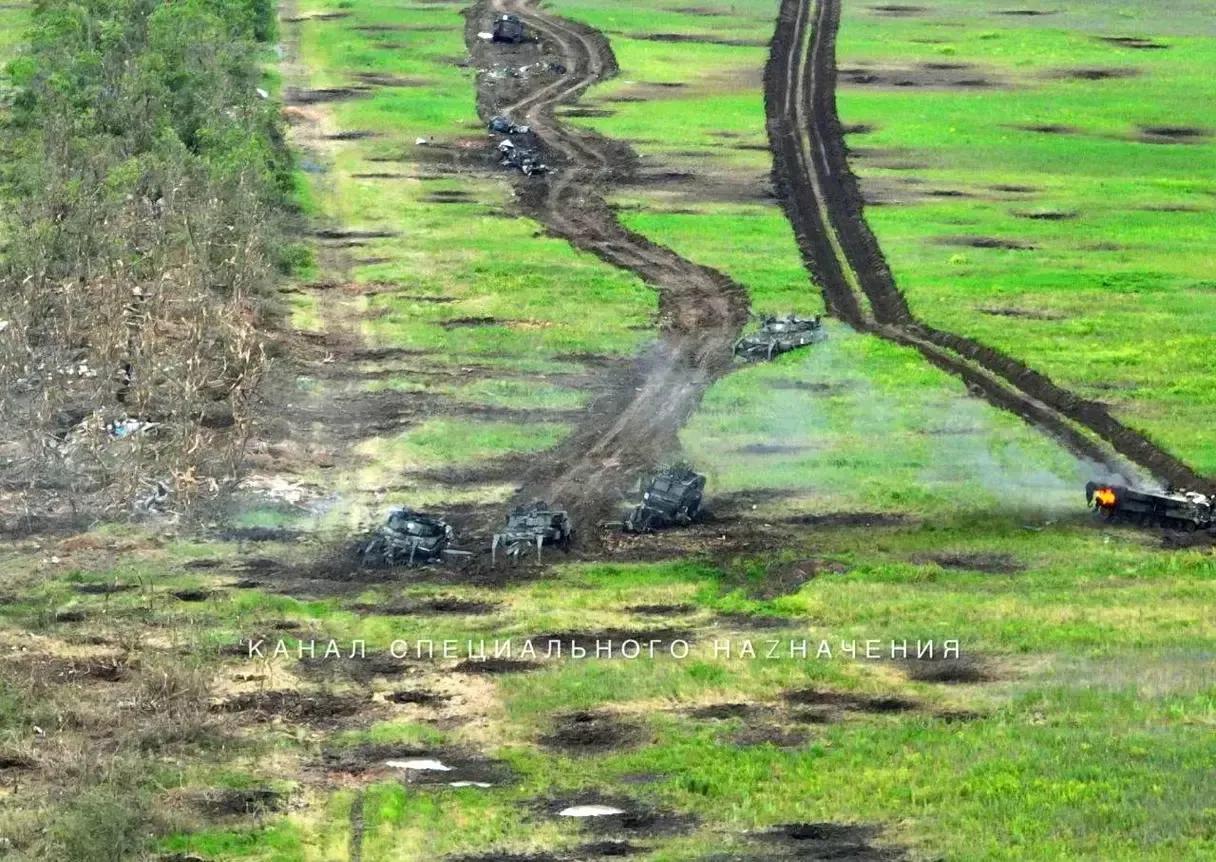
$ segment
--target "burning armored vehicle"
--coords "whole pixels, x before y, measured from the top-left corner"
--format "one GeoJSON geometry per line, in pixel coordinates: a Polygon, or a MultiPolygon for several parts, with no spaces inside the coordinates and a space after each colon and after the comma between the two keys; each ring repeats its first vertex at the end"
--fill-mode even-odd
{"type": "Polygon", "coordinates": [[[1086,486],[1086,499],[1098,516],[1110,521],[1125,521],[1147,526],[1159,526],[1188,531],[1206,530],[1216,526],[1216,500],[1206,495],[1183,490],[1160,493],[1133,490],[1122,486],[1089,482],[1086,486]]]}
{"type": "Polygon", "coordinates": [[[826,337],[819,314],[812,318],[801,318],[791,314],[784,317],[765,316],[762,320],[762,324],[760,329],[741,338],[735,345],[735,354],[747,360],[769,360],[777,355],[824,340],[826,337]]]}
{"type": "Polygon", "coordinates": [[[568,549],[573,535],[573,527],[566,511],[542,501],[537,501],[531,504],[514,509],[509,514],[503,531],[494,535],[491,549],[492,563],[496,562],[497,549],[502,546],[509,557],[518,557],[533,545],[540,560],[542,546],[548,544],[568,549]]]}
{"type": "Polygon", "coordinates": [[[651,479],[643,491],[642,500],[624,519],[623,529],[628,532],[648,532],[655,529],[678,525],[682,526],[694,522],[699,515],[706,478],[684,465],[677,465],[663,470],[651,479]]]}
{"type": "Polygon", "coordinates": [[[517,44],[525,42],[525,31],[523,23],[517,16],[509,14],[502,14],[495,19],[491,32],[493,41],[502,43],[517,44]]]}
{"type": "Polygon", "coordinates": [[[380,527],[370,541],[360,549],[360,556],[365,563],[384,566],[405,565],[439,560],[444,556],[453,537],[453,532],[450,526],[440,518],[415,512],[405,508],[398,508],[390,512],[385,524],[380,527]]]}

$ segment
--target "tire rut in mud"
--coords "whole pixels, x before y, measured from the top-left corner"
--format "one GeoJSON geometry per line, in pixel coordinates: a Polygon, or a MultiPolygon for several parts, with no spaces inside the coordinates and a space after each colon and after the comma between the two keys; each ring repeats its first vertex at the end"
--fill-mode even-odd
{"type": "Polygon", "coordinates": [[[1077,396],[1013,357],[968,338],[926,325],[915,317],[894,280],[876,238],[866,221],[858,181],[851,171],[836,103],[835,39],[839,25],[841,0],[782,0],[765,76],[765,99],[775,187],[795,231],[807,270],[822,288],[828,309],[854,328],[918,350],[931,364],[962,378],[973,392],[1046,431],[1077,455],[1117,473],[1129,473],[1127,461],[1175,485],[1197,489],[1212,488],[1212,481],[1112,417],[1105,405],[1077,396]]]}
{"type": "Polygon", "coordinates": [[[747,318],[747,295],[743,287],[720,272],[694,263],[624,227],[603,198],[610,185],[630,181],[638,159],[626,144],[562,123],[553,112],[558,105],[575,103],[587,88],[617,73],[617,63],[607,40],[599,31],[552,15],[526,0],[484,0],[467,13],[466,41],[478,68],[525,65],[552,71],[516,76],[482,71],[478,77],[478,109],[483,121],[500,114],[530,126],[554,171],[544,176],[517,177],[516,196],[520,209],[546,226],[549,232],[617,267],[629,270],[659,293],[660,340],[617,377],[610,393],[596,402],[568,440],[525,475],[517,501],[544,498],[567,505],[577,523],[591,524],[607,516],[620,502],[623,488],[642,472],[678,451],[678,432],[692,415],[710,384],[731,368],[733,344],[747,318]],[[517,14],[538,38],[537,43],[514,46],[492,45],[478,38],[479,27],[501,13],[517,14]],[[561,60],[557,68],[542,61],[550,56],[561,60]]]}

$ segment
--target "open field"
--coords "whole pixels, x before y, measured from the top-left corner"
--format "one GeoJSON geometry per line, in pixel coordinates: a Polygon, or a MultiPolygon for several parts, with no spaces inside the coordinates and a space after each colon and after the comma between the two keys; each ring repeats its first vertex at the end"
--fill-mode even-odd
{"type": "Polygon", "coordinates": [[[1048,15],[1007,14],[1009,3],[924,0],[914,7],[840,3],[836,86],[819,91],[782,79],[813,108],[837,94],[848,153],[805,124],[826,155],[799,164],[780,142],[785,114],[766,104],[766,68],[822,47],[821,3],[702,0],[634,8],[592,0],[449,2],[330,0],[280,6],[280,46],[265,75],[290,127],[301,261],[280,286],[282,320],[239,487],[195,517],[4,535],[0,550],[0,856],[17,860],[208,862],[476,862],[872,860],[1206,860],[1216,855],[1210,772],[1216,708],[1213,536],[1095,523],[1084,509],[1083,482],[1123,457],[1107,436],[1003,376],[924,337],[933,329],[1000,349],[1078,395],[1108,403],[1112,418],[1203,477],[1216,467],[1204,421],[1205,268],[1211,243],[1210,140],[1136,131],[1158,125],[1202,127],[1216,38],[1199,4],[1077,3],[1048,15]],[[395,504],[442,513],[470,557],[422,567],[361,567],[354,548],[395,504]],[[704,520],[640,537],[621,533],[614,518],[636,499],[641,475],[680,457],[708,477],[704,520]],[[488,544],[510,506],[545,495],[576,516],[573,548],[491,566],[488,544]],[[747,312],[826,314],[827,341],[756,365],[731,360],[747,312]],[[864,215],[913,318],[890,316],[853,232],[857,213],[831,191],[846,156],[865,197],[864,215]],[[527,178],[500,165],[484,122],[499,111],[531,126],[554,173],[527,178]],[[519,48],[479,38],[499,11],[518,12],[540,41],[519,48]],[[1097,36],[1135,36],[1162,49],[1103,42],[1097,36]],[[608,806],[598,817],[568,816],[575,806],[608,806]],[[1034,249],[961,242],[991,236],[1034,249]]]}

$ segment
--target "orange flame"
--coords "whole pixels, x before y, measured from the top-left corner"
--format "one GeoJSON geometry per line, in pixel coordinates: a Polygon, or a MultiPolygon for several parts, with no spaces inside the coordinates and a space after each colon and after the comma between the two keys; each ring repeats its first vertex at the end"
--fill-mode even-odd
{"type": "Polygon", "coordinates": [[[1102,488],[1095,491],[1094,498],[1096,504],[1103,507],[1112,507],[1116,504],[1117,498],[1113,489],[1107,488],[1102,488]]]}

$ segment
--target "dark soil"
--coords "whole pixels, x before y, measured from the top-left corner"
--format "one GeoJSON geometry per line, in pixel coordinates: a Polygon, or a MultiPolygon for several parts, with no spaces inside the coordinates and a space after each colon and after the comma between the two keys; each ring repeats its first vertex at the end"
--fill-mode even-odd
{"type": "Polygon", "coordinates": [[[690,604],[643,604],[626,607],[627,612],[643,615],[662,616],[673,616],[689,614],[698,611],[697,606],[690,604]]]}
{"type": "Polygon", "coordinates": [[[828,707],[842,710],[878,714],[902,712],[918,709],[920,705],[913,701],[895,696],[868,696],[847,692],[811,688],[787,691],[782,695],[789,704],[819,707],[828,707]]]}
{"type": "Polygon", "coordinates": [[[0,752],[0,772],[11,771],[9,772],[26,771],[34,769],[37,763],[31,759],[17,755],[4,753],[0,752]]]}
{"type": "Polygon", "coordinates": [[[320,680],[348,680],[365,683],[377,678],[398,678],[409,670],[410,664],[387,653],[373,653],[364,658],[351,658],[347,652],[340,657],[324,658],[320,656],[303,658],[298,661],[296,667],[298,671],[309,679],[320,680]]]}
{"type": "Polygon", "coordinates": [[[74,585],[75,592],[85,595],[109,595],[137,589],[137,585],[125,583],[88,583],[74,585]]]}
{"type": "Polygon", "coordinates": [[[783,520],[782,523],[791,525],[811,527],[863,527],[867,528],[903,526],[908,524],[911,520],[907,515],[896,513],[870,512],[841,512],[837,513],[809,514],[792,516],[783,520]]]}
{"type": "Polygon", "coordinates": [[[977,309],[980,313],[993,316],[1050,321],[1063,319],[1063,316],[1053,312],[1029,309],[1023,309],[1004,307],[984,307],[977,309]]]}
{"type": "Polygon", "coordinates": [[[1031,211],[1014,211],[1013,213],[1016,217],[1030,220],[1045,221],[1060,221],[1076,219],[1080,214],[1076,211],[1050,210],[1033,210],[1031,211]]]}
{"type": "Polygon", "coordinates": [[[445,329],[450,329],[470,327],[505,326],[509,325],[515,321],[487,316],[482,317],[463,317],[453,318],[442,321],[439,325],[445,329]]]}
{"type": "Polygon", "coordinates": [[[1016,574],[1025,570],[1026,566],[1014,557],[1007,554],[962,553],[944,553],[940,554],[925,555],[915,558],[915,562],[936,564],[946,569],[965,571],[975,571],[993,574],[1016,574]]]}
{"type": "Polygon", "coordinates": [[[454,671],[459,673],[478,674],[500,674],[525,672],[538,669],[542,666],[538,663],[528,661],[500,658],[489,658],[484,660],[466,659],[455,666],[454,671]]]}
{"type": "MultiPolygon", "coordinates": [[[[573,645],[587,650],[588,657],[595,654],[597,643],[605,647],[611,646],[611,657],[622,657],[622,644],[633,641],[639,646],[643,655],[647,655],[652,642],[656,653],[667,651],[674,641],[692,642],[696,632],[686,629],[662,628],[650,630],[634,631],[618,629],[585,632],[573,631],[536,635],[528,638],[539,653],[544,650],[549,641],[561,641],[563,652],[573,645]]],[[[631,643],[629,652],[632,656],[636,649],[631,643]]]]}
{"type": "Polygon", "coordinates": [[[360,612],[392,616],[410,616],[451,613],[456,614],[479,615],[492,613],[502,606],[498,603],[467,599],[451,596],[438,596],[385,605],[373,605],[361,604],[353,607],[360,612]]]}
{"type": "Polygon", "coordinates": [[[852,85],[888,88],[981,89],[1003,86],[1004,82],[993,73],[982,73],[973,67],[953,64],[933,64],[905,67],[843,67],[838,70],[841,81],[852,85]]]}
{"type": "Polygon", "coordinates": [[[775,444],[749,444],[749,445],[737,448],[731,451],[740,454],[765,455],[795,454],[808,451],[813,447],[806,446],[775,444]]]}
{"type": "Polygon", "coordinates": [[[1132,49],[1145,50],[1160,50],[1167,49],[1169,46],[1163,43],[1158,42],[1148,38],[1121,36],[1103,36],[1097,38],[1109,44],[1132,49]]]}
{"type": "Polygon", "coordinates": [[[805,731],[790,728],[786,726],[744,726],[731,736],[731,744],[740,747],[750,747],[764,745],[769,745],[779,748],[796,748],[801,746],[807,741],[807,735],[805,731]]]}
{"type": "Polygon", "coordinates": [[[636,40],[675,43],[692,43],[744,47],[764,47],[767,43],[761,40],[726,38],[704,34],[686,34],[664,33],[649,34],[631,33],[628,37],[636,40]]]}
{"type": "Polygon", "coordinates": [[[723,720],[739,718],[747,718],[755,712],[756,706],[746,703],[720,703],[689,709],[686,714],[694,719],[705,720],[723,720]]]}
{"type": "Polygon", "coordinates": [[[203,602],[218,594],[213,591],[204,589],[185,589],[183,590],[173,591],[171,595],[183,602],[203,602]]]}
{"type": "Polygon", "coordinates": [[[1049,16],[1058,13],[1053,10],[1019,9],[1010,9],[1008,10],[998,10],[995,14],[1004,16],[1025,17],[1032,17],[1049,16]]]}
{"type": "Polygon", "coordinates": [[[670,835],[685,832],[696,824],[692,815],[681,814],[654,807],[630,798],[611,796],[589,790],[569,797],[539,799],[536,805],[549,816],[559,820],[570,820],[578,823],[585,832],[594,832],[608,835],[626,833],[633,837],[670,835]],[[623,810],[624,814],[592,817],[579,820],[558,817],[560,810],[577,805],[607,805],[623,810]]]}
{"type": "Polygon", "coordinates": [[[797,621],[785,617],[755,614],[741,612],[737,613],[725,613],[717,615],[714,619],[715,625],[736,630],[747,631],[790,628],[798,625],[797,621]]]}
{"type": "Polygon", "coordinates": [[[356,775],[385,770],[384,761],[392,759],[406,759],[435,756],[428,749],[391,743],[367,743],[352,746],[338,747],[328,747],[322,750],[317,765],[325,771],[356,775]]]}
{"type": "Polygon", "coordinates": [[[787,852],[791,852],[797,858],[828,860],[848,860],[852,862],[897,862],[908,858],[902,850],[875,847],[870,843],[879,833],[879,828],[863,825],[828,823],[799,823],[779,826],[760,834],[761,840],[779,845],[787,852]]]}
{"type": "Polygon", "coordinates": [[[405,689],[391,692],[386,699],[395,704],[411,704],[423,706],[435,706],[448,700],[449,696],[418,689],[405,689]]]}
{"type": "Polygon", "coordinates": [[[247,528],[231,528],[220,531],[215,534],[215,538],[221,541],[250,542],[254,543],[271,542],[297,542],[303,534],[299,531],[278,527],[249,527],[247,528]]]}
{"type": "Polygon", "coordinates": [[[634,724],[624,721],[609,713],[585,711],[556,716],[554,731],[541,738],[542,744],[549,748],[571,753],[594,753],[625,748],[639,742],[640,729],[634,724]]]}
{"type": "Polygon", "coordinates": [[[225,788],[207,791],[197,797],[196,802],[198,808],[209,816],[215,817],[256,815],[283,811],[287,804],[287,794],[270,788],[256,788],[234,789],[225,788]]]}
{"type": "Polygon", "coordinates": [[[1210,130],[1193,127],[1179,126],[1141,126],[1139,140],[1148,143],[1197,143],[1209,137],[1210,130]]]}
{"type": "Polygon", "coordinates": [[[343,101],[358,98],[369,95],[371,91],[366,87],[334,87],[336,88],[305,89],[287,88],[284,94],[284,103],[290,105],[303,105],[343,101]]]}
{"type": "Polygon", "coordinates": [[[961,235],[957,236],[944,236],[936,238],[935,242],[941,245],[970,247],[984,249],[1023,250],[1034,250],[1038,248],[1033,244],[1025,241],[1013,239],[971,235],[961,235]]]}
{"type": "Polygon", "coordinates": [[[1080,68],[1063,69],[1053,74],[1057,77],[1066,79],[1093,80],[1100,80],[1119,79],[1135,77],[1142,74],[1142,70],[1135,67],[1084,67],[1080,68]]]}
{"type": "Polygon", "coordinates": [[[867,7],[876,14],[897,17],[906,17],[925,15],[929,10],[924,7],[911,5],[893,4],[886,5],[878,5],[867,7]]]}
{"type": "Polygon", "coordinates": [[[60,611],[55,614],[54,619],[55,623],[78,623],[82,622],[86,619],[86,615],[83,611],[75,610],[69,610],[67,611],[60,611]]]}
{"type": "Polygon", "coordinates": [[[1018,130],[1043,134],[1057,135],[1076,134],[1079,130],[1070,126],[1055,124],[1031,124],[1027,125],[1021,125],[1012,127],[1018,130]]]}
{"type": "Polygon", "coordinates": [[[330,725],[363,712],[370,699],[370,695],[340,694],[288,690],[257,692],[240,694],[213,706],[213,711],[228,714],[241,714],[243,719],[264,722],[278,719],[321,726],[330,725]]]}
{"type": "Polygon", "coordinates": [[[946,684],[975,684],[993,681],[995,677],[987,670],[983,662],[976,658],[962,655],[958,658],[942,658],[935,653],[935,657],[931,659],[917,659],[912,657],[900,663],[908,678],[920,682],[946,684]]]}

